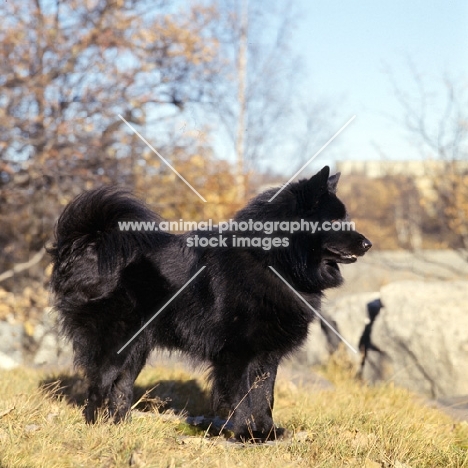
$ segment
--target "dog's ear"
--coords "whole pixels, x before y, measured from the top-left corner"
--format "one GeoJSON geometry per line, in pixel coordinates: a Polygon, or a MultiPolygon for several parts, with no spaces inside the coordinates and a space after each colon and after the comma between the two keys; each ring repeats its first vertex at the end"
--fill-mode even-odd
{"type": "Polygon", "coordinates": [[[296,199],[300,207],[307,210],[314,209],[318,204],[321,196],[328,192],[328,179],[330,170],[328,166],[326,166],[308,180],[305,179],[293,184],[291,189],[295,193],[296,199]]]}
{"type": "Polygon", "coordinates": [[[330,170],[329,166],[324,166],[320,171],[310,178],[307,184],[309,189],[310,196],[318,197],[328,191],[328,183],[330,170]]]}
{"type": "Polygon", "coordinates": [[[341,173],[339,172],[329,177],[328,182],[328,187],[329,191],[336,194],[337,188],[337,186],[341,173]]]}

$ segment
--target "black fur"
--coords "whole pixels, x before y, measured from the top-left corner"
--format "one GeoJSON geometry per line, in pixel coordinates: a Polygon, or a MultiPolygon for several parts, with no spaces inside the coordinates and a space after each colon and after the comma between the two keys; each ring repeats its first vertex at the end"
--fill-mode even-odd
{"type": "MultiPolygon", "coordinates": [[[[152,349],[156,347],[180,351],[211,365],[213,412],[229,412],[236,438],[264,440],[280,436],[284,431],[274,426],[272,416],[275,377],[280,360],[304,343],[313,314],[268,267],[272,266],[319,311],[323,289],[340,286],[342,279],[337,263],[351,263],[372,245],[357,231],[299,232],[289,236],[289,246],[269,249],[224,247],[214,248],[187,247],[187,239],[195,234],[218,237],[218,233],[195,232],[179,235],[161,232],[125,232],[118,229],[118,221],[160,221],[159,217],[125,191],[113,188],[101,188],[81,195],[66,207],[56,226],[56,242],[50,251],[54,263],[52,286],[64,333],[72,340],[77,365],[84,369],[89,385],[85,417],[88,422],[94,422],[99,409],[107,409],[116,422],[123,419],[131,406],[134,382],[152,349]],[[120,349],[203,265],[206,269],[119,354],[120,349]]],[[[269,203],[276,190],[270,190],[256,197],[236,215],[235,220],[279,221],[312,220],[321,222],[347,219],[345,207],[335,194],[338,175],[330,176],[326,167],[310,179],[291,184],[269,203]]],[[[237,233],[240,237],[259,236],[259,232],[237,233]]],[[[286,237],[284,231],[270,236],[286,237]]]]}

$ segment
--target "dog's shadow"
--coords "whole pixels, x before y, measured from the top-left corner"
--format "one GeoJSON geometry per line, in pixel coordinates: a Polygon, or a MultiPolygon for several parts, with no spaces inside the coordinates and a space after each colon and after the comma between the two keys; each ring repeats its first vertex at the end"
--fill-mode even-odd
{"type": "MultiPolygon", "coordinates": [[[[172,410],[176,413],[181,413],[190,416],[210,413],[210,401],[208,392],[194,379],[190,380],[163,380],[157,381],[152,385],[144,386],[136,384],[134,388],[133,409],[140,411],[156,411],[161,412],[172,410]]],[[[62,399],[71,405],[85,406],[87,385],[85,379],[79,374],[72,375],[64,373],[47,377],[40,382],[39,386],[49,397],[62,399]]]]}

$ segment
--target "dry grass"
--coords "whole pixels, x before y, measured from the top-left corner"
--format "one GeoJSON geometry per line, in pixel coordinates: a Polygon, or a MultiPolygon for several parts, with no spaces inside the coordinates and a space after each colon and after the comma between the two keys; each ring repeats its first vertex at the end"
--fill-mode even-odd
{"type": "Polygon", "coordinates": [[[226,442],[224,438],[211,438],[187,425],[181,415],[177,416],[170,406],[195,414],[206,414],[207,398],[205,382],[193,380],[185,371],[147,368],[137,382],[137,397],[140,401],[131,421],[117,425],[101,422],[93,426],[84,425],[80,405],[83,399],[83,386],[79,377],[70,375],[51,375],[37,370],[21,369],[0,372],[0,464],[1,468],[28,467],[63,468],[68,467],[256,467],[407,467],[468,467],[468,424],[455,422],[436,410],[425,407],[417,398],[408,392],[390,385],[372,388],[355,381],[341,364],[332,361],[323,373],[336,384],[335,390],[318,392],[296,387],[285,381],[278,381],[275,414],[276,422],[296,433],[292,440],[271,445],[244,445],[226,442]],[[62,390],[52,383],[58,377],[62,382],[62,390]]]}

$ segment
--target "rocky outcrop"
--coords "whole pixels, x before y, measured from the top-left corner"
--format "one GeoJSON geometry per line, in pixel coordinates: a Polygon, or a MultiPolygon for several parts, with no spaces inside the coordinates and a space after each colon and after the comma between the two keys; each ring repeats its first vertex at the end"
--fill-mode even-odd
{"type": "Polygon", "coordinates": [[[24,330],[22,324],[17,324],[11,321],[0,321],[0,368],[10,369],[14,368],[23,363],[23,346],[24,330]]]}
{"type": "Polygon", "coordinates": [[[462,394],[468,394],[468,282],[463,281],[447,282],[421,282],[407,281],[393,283],[381,288],[381,300],[385,306],[381,311],[372,329],[372,339],[379,347],[381,352],[370,351],[365,367],[364,377],[373,382],[380,380],[392,380],[398,385],[434,397],[462,394]]]}
{"type": "MultiPolygon", "coordinates": [[[[360,374],[365,380],[374,383],[381,381],[393,381],[398,385],[434,398],[446,396],[468,394],[468,281],[427,282],[421,281],[401,281],[384,286],[380,292],[348,295],[325,306],[324,311],[339,332],[360,353],[348,352],[355,362],[357,373],[364,354],[366,359],[360,374]]],[[[307,344],[298,356],[303,363],[313,365],[325,363],[333,349],[318,323],[311,325],[311,332],[307,344]]]]}
{"type": "Polygon", "coordinates": [[[71,363],[72,358],[71,347],[58,333],[56,314],[54,310],[50,308],[46,308],[43,313],[42,317],[36,322],[27,321],[23,322],[16,321],[11,315],[5,320],[0,322],[0,368],[9,369],[22,365],[62,365],[71,363]]]}

